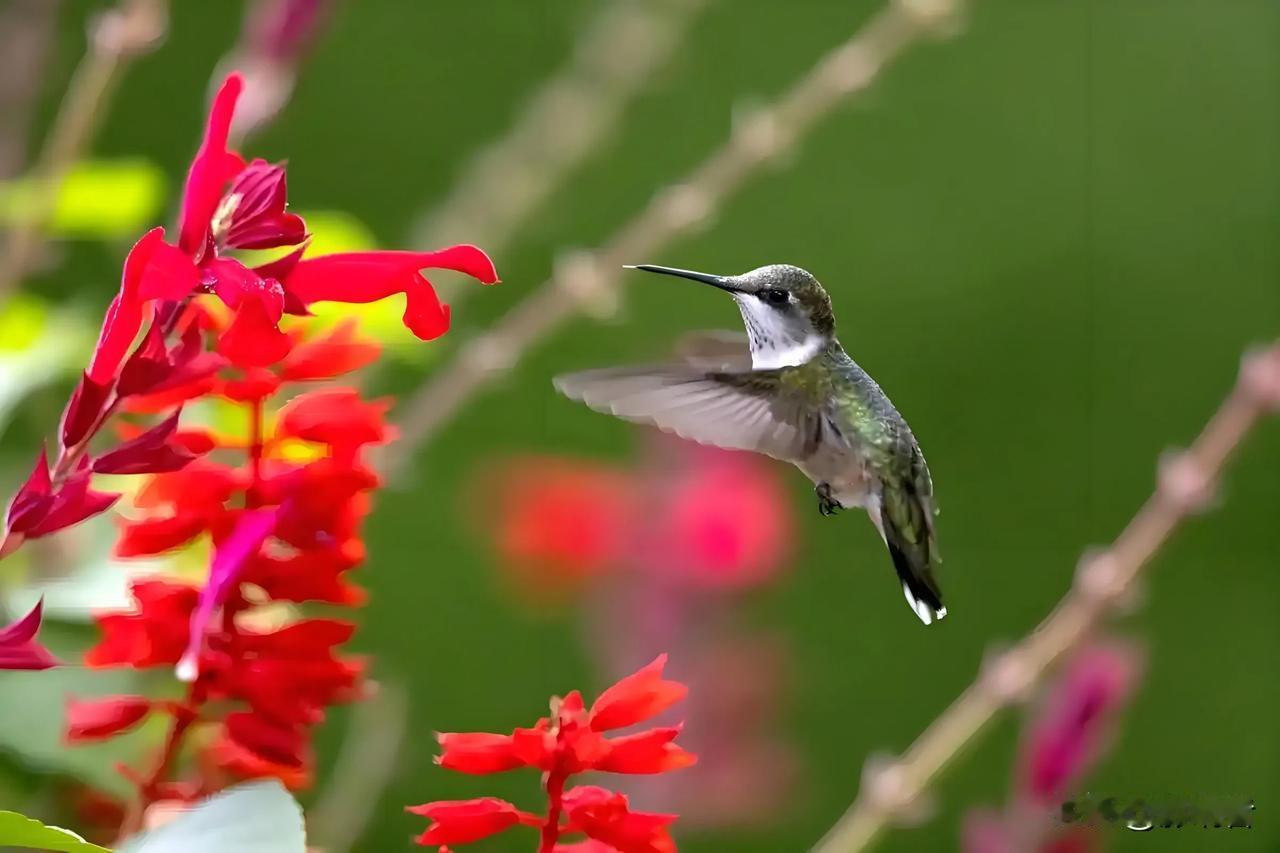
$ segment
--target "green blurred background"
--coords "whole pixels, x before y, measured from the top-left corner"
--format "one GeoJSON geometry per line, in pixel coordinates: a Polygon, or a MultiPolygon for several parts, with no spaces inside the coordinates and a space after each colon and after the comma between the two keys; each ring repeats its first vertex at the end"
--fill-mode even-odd
{"type": "MultiPolygon", "coordinates": [[[[811,269],[832,291],[846,347],[885,387],[921,437],[937,483],[950,619],[928,631],[909,618],[871,526],[856,518],[819,519],[808,483],[788,475],[804,535],[785,579],[750,600],[746,620],[785,635],[791,663],[781,727],[803,763],[797,788],[772,823],[735,833],[678,833],[682,851],[806,850],[851,801],[868,754],[900,750],[970,681],[988,650],[1029,630],[1066,589],[1082,549],[1111,539],[1150,491],[1159,453],[1191,439],[1234,379],[1241,351],[1280,330],[1280,10],[1274,0],[989,0],[972,4],[956,37],[917,46],[815,131],[782,166],[757,174],[706,229],[655,256],[633,259],[730,273],[777,261],[811,269]]],[[[410,691],[409,735],[359,851],[403,851],[423,821],[401,813],[404,803],[492,794],[535,803],[533,778],[471,778],[435,769],[433,730],[507,729],[534,719],[551,693],[603,687],[572,609],[531,611],[508,592],[463,499],[482,466],[497,455],[530,452],[625,460],[641,439],[631,428],[555,397],[549,379],[559,371],[650,358],[686,329],[736,326],[736,311],[714,293],[638,279],[616,323],[574,322],[466,408],[381,497],[369,528],[370,563],[360,576],[373,595],[356,645],[377,658],[375,674],[410,691]]],[[[561,64],[599,0],[422,3],[365,0],[338,4],[281,117],[246,147],[257,156],[288,158],[294,206],[352,213],[386,246],[404,245],[415,221],[445,195],[471,152],[502,134],[537,85],[561,64]]],[[[1253,832],[1103,832],[1109,850],[1280,850],[1280,678],[1276,677],[1280,504],[1280,432],[1272,423],[1243,451],[1226,480],[1221,507],[1188,525],[1155,567],[1140,610],[1119,629],[1147,643],[1149,667],[1118,744],[1086,786],[1102,795],[1240,795],[1257,801],[1253,832]]],[[[563,249],[594,246],[727,136],[735,107],[774,97],[881,6],[866,0],[708,0],[675,57],[647,80],[618,127],[495,257],[505,284],[468,297],[430,364],[406,363],[376,379],[380,390],[401,394],[548,276],[563,249]]],[[[93,148],[97,157],[141,157],[161,167],[172,199],[200,130],[211,73],[240,30],[240,4],[175,2],[168,41],[129,70],[93,148]]],[[[1020,719],[1012,714],[958,761],[939,788],[936,820],[886,837],[883,851],[955,850],[963,812],[1005,799],[1020,719]]],[[[70,241],[23,289],[95,315],[117,285],[123,242],[70,241]]],[[[84,44],[85,17],[103,4],[62,3],[32,138],[40,138],[84,44]]],[[[9,482],[64,400],[65,384],[35,397],[2,437],[9,482]]],[[[337,713],[321,737],[325,762],[334,755],[350,717],[337,713]]],[[[504,838],[479,850],[526,850],[528,839],[504,838]]]]}

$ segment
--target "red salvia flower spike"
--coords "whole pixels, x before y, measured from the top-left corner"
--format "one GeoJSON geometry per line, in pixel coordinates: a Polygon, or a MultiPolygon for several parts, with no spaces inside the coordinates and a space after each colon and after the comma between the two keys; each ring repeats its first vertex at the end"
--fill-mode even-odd
{"type": "Polygon", "coordinates": [[[178,246],[193,258],[203,251],[208,238],[211,220],[217,209],[227,182],[245,167],[239,155],[227,149],[230,127],[236,103],[243,88],[243,78],[237,73],[231,73],[225,80],[215,96],[211,109],[204,139],[193,161],[187,177],[182,205],[181,222],[178,246]]]}
{"type": "Polygon", "coordinates": [[[127,474],[160,473],[181,470],[197,456],[174,439],[181,411],[180,409],[159,424],[93,461],[92,471],[102,474],[127,474]]]}
{"type": "Polygon", "coordinates": [[[106,739],[131,729],[141,723],[153,708],[152,702],[145,697],[125,695],[86,700],[68,698],[66,706],[66,726],[65,737],[68,742],[88,741],[106,739]]]}
{"type": "Polygon", "coordinates": [[[282,279],[286,292],[303,305],[324,301],[364,303],[377,301],[397,293],[404,293],[406,297],[404,323],[419,339],[428,340],[441,336],[449,327],[448,307],[439,302],[432,285],[419,271],[426,268],[447,269],[461,272],[489,285],[499,280],[493,263],[483,251],[474,246],[460,245],[433,252],[370,252],[340,253],[302,260],[282,279]]]}
{"type": "Polygon", "coordinates": [[[599,696],[590,711],[590,723],[592,728],[598,731],[627,727],[655,716],[683,699],[687,694],[687,687],[677,682],[663,680],[662,673],[668,657],[664,654],[637,672],[622,679],[599,696]]]}
{"type": "Polygon", "coordinates": [[[20,620],[0,630],[0,670],[42,670],[51,668],[60,664],[53,654],[35,639],[41,623],[43,602],[41,600],[20,620]]]}
{"type": "Polygon", "coordinates": [[[199,598],[199,589],[191,585],[156,579],[133,580],[129,588],[137,605],[136,612],[98,614],[94,616],[102,635],[100,641],[84,655],[84,664],[92,668],[124,665],[139,668],[175,664],[179,659],[188,641],[190,618],[199,598]]]}
{"type": "Polygon", "coordinates": [[[284,168],[257,158],[237,175],[214,217],[211,230],[216,241],[227,248],[254,249],[265,249],[298,244],[307,236],[303,218],[285,211],[287,200],[287,182],[284,168]]]}
{"type": "Polygon", "coordinates": [[[281,511],[279,507],[245,511],[228,538],[218,546],[211,564],[209,577],[200,595],[198,604],[191,617],[190,634],[187,648],[176,667],[176,676],[184,682],[194,681],[199,673],[199,661],[209,623],[231,589],[239,579],[240,572],[246,562],[272,533],[281,511]]]}
{"type": "Polygon", "coordinates": [[[442,801],[407,807],[405,811],[431,819],[433,823],[416,840],[419,845],[427,846],[471,843],[488,837],[520,824],[536,824],[539,818],[519,810],[512,803],[496,798],[486,797],[463,801],[442,801]]]}

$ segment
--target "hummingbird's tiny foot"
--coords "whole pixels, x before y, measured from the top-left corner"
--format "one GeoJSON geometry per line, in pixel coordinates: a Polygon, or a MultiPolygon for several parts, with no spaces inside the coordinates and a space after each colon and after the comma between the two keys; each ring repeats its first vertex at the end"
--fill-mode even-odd
{"type": "Polygon", "coordinates": [[[830,484],[826,483],[816,485],[815,492],[819,500],[818,506],[820,514],[824,516],[830,516],[835,514],[844,509],[843,505],[832,496],[830,484]]]}

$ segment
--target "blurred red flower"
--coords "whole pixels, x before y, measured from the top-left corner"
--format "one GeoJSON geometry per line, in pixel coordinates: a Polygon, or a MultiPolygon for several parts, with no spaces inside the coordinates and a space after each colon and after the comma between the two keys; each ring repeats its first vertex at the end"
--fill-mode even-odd
{"type": "Polygon", "coordinates": [[[517,571],[530,590],[546,592],[576,585],[613,567],[645,571],[695,588],[731,590],[755,586],[772,578],[785,564],[794,526],[789,503],[772,469],[749,454],[731,452],[659,436],[646,465],[633,472],[568,459],[524,458],[507,461],[480,476],[486,500],[497,479],[496,545],[505,563],[517,571]]]}

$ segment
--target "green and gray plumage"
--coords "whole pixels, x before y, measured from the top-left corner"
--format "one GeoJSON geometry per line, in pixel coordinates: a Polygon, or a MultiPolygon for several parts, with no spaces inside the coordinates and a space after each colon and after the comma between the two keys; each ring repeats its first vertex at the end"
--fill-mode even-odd
{"type": "Polygon", "coordinates": [[[830,298],[812,275],[792,265],[769,265],[739,276],[720,276],[646,265],[637,268],[697,280],[730,292],[741,309],[748,335],[709,332],[689,338],[679,349],[680,361],[673,364],[601,369],[557,377],[559,391],[596,409],[635,422],[648,424],[704,444],[763,453],[798,466],[815,484],[823,514],[858,505],[866,510],[885,541],[909,604],[925,625],[947,614],[933,573],[940,560],[934,530],[933,488],[927,465],[910,428],[874,380],[848,356],[836,338],[830,298]]]}

